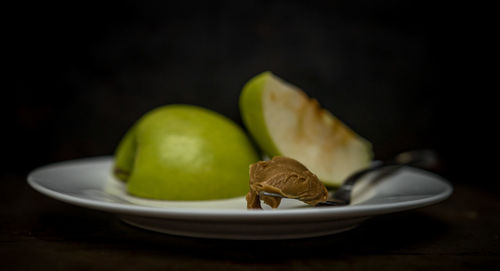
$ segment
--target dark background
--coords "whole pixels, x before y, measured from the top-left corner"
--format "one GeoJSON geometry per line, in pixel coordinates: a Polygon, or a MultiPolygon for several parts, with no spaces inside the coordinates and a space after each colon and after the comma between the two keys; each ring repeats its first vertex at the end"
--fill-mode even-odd
{"type": "Polygon", "coordinates": [[[87,2],[64,4],[6,4],[4,20],[5,67],[9,70],[4,82],[2,114],[4,118],[2,175],[24,175],[34,168],[52,162],[92,156],[111,155],[118,141],[131,124],[144,113],[158,106],[174,103],[196,104],[215,110],[241,124],[237,102],[240,91],[245,82],[258,73],[269,70],[300,87],[360,134],[372,142],[377,159],[386,159],[402,151],[421,148],[431,148],[437,151],[443,162],[439,173],[455,183],[462,182],[496,186],[496,182],[477,174],[478,166],[487,164],[482,155],[495,145],[491,133],[495,123],[485,119],[492,114],[483,95],[482,65],[477,60],[488,60],[483,40],[490,17],[482,13],[489,8],[449,2],[393,1],[226,1],[158,3],[124,1],[118,4],[94,4],[87,2]]]}

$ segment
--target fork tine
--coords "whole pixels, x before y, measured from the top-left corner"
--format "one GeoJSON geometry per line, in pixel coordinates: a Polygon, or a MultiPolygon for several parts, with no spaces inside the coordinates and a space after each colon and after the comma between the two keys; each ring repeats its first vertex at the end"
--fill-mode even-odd
{"type": "Polygon", "coordinates": [[[350,204],[344,201],[340,200],[331,199],[326,201],[317,203],[315,206],[320,207],[337,206],[343,206],[348,205],[350,204]]]}
{"type": "MultiPolygon", "coordinates": [[[[322,207],[335,206],[342,206],[349,205],[349,203],[342,200],[332,199],[322,202],[320,202],[314,206],[322,207]]],[[[260,191],[259,195],[263,196],[267,196],[281,198],[287,198],[284,196],[276,193],[260,191]]]]}
{"type": "Polygon", "coordinates": [[[272,197],[285,198],[285,197],[281,195],[276,193],[268,192],[261,191],[259,194],[263,196],[268,196],[272,197]]]}

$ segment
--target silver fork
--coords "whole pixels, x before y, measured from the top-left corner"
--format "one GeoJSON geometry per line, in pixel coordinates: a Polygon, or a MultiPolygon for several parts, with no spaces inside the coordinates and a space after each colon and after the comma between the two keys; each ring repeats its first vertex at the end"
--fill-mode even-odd
{"type": "MultiPolygon", "coordinates": [[[[416,150],[405,152],[399,154],[392,159],[385,162],[379,161],[375,161],[367,168],[356,172],[349,176],[337,190],[333,194],[329,193],[331,195],[327,201],[314,205],[319,207],[324,206],[340,206],[349,205],[351,201],[351,196],[355,183],[368,173],[379,170],[386,169],[390,172],[393,172],[405,166],[413,166],[425,169],[431,169],[437,166],[439,162],[436,153],[431,150],[416,150]]],[[[275,197],[286,198],[278,193],[261,192],[260,195],[275,197]]]]}

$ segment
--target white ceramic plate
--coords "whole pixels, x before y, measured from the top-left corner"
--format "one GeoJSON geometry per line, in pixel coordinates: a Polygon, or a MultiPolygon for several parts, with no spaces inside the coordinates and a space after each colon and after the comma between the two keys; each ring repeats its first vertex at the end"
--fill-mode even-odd
{"type": "Polygon", "coordinates": [[[383,178],[377,178],[377,173],[371,174],[358,183],[354,189],[352,205],[339,207],[310,207],[298,201],[292,200],[284,200],[278,209],[247,210],[244,197],[224,200],[202,201],[159,201],[142,199],[128,195],[123,184],[111,176],[112,157],[100,157],[63,162],[50,165],[35,170],[28,175],[28,183],[36,190],[50,197],[75,205],[117,214],[123,221],[142,228],[165,233],[196,237],[234,239],[282,239],[312,237],[336,233],[352,229],[371,216],[407,210],[434,204],[445,199],[452,194],[452,186],[440,177],[422,170],[406,167],[396,171],[383,178]]]}

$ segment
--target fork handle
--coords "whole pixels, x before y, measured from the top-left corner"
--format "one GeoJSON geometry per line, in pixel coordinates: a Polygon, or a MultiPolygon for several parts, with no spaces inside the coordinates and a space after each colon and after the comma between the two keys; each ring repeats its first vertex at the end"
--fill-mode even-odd
{"type": "Polygon", "coordinates": [[[398,155],[393,159],[386,162],[378,161],[374,161],[370,167],[356,172],[348,177],[337,191],[334,192],[333,197],[336,201],[345,203],[344,205],[350,204],[352,189],[356,182],[363,176],[368,173],[387,167],[395,167],[394,171],[404,166],[417,166],[429,169],[435,167],[438,163],[437,155],[432,150],[416,150],[414,151],[404,152],[398,155]]]}

